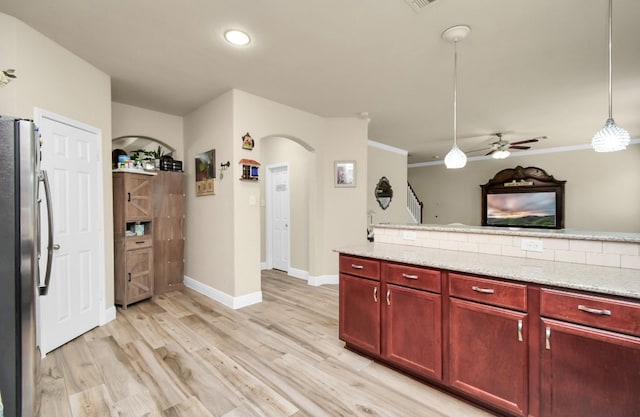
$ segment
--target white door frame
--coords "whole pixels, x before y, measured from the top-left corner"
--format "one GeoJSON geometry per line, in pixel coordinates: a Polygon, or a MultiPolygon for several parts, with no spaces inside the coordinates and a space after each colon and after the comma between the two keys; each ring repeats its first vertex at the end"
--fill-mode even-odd
{"type": "MultiPolygon", "coordinates": [[[[97,230],[99,238],[98,245],[98,263],[97,267],[98,281],[98,287],[99,325],[103,325],[115,318],[115,308],[112,306],[106,307],[105,290],[105,274],[104,209],[103,153],[102,148],[103,143],[102,130],[93,126],[80,122],[58,114],[36,107],[34,110],[34,120],[37,127],[42,124],[43,119],[47,119],[74,127],[88,132],[96,136],[97,142],[96,153],[97,151],[96,159],[99,163],[99,168],[97,171],[97,182],[100,188],[97,193],[97,230]]],[[[40,317],[38,317],[37,332],[37,342],[40,343],[40,330],[41,328],[40,317]]]]}
{"type": "MultiPolygon", "coordinates": [[[[266,177],[265,190],[266,197],[265,220],[265,239],[266,249],[265,247],[266,262],[265,269],[272,269],[273,265],[273,250],[272,246],[273,230],[272,217],[273,203],[273,180],[272,176],[274,170],[286,168],[288,178],[289,179],[290,170],[288,161],[283,163],[273,164],[266,166],[266,177]]],[[[289,271],[291,260],[290,255],[291,251],[290,242],[290,226],[287,229],[288,250],[289,248],[287,271],[289,271]]],[[[287,191],[289,195],[289,210],[288,208],[289,223],[291,223],[290,218],[291,214],[290,205],[290,189],[291,187],[290,180],[288,180],[287,191]]]]}

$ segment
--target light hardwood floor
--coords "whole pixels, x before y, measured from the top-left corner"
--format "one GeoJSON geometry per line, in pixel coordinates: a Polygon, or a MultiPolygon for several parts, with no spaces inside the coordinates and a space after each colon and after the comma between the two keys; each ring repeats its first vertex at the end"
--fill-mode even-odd
{"type": "Polygon", "coordinates": [[[305,282],[274,271],[263,271],[263,302],[240,310],[231,310],[191,290],[170,293],[118,310],[117,319],[76,339],[47,355],[42,364],[40,417],[121,417],[185,417],[324,416],[481,417],[489,414],[397,372],[347,350],[338,338],[338,286],[310,287],[305,282]]]}

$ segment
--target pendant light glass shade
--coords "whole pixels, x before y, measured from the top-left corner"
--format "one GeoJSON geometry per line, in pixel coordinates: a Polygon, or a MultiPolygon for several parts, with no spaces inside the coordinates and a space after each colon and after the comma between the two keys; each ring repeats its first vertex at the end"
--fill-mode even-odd
{"type": "Polygon", "coordinates": [[[614,122],[612,114],[612,0],[609,0],[608,33],[608,52],[609,76],[608,80],[609,96],[609,116],[604,127],[593,136],[592,141],[592,147],[597,152],[613,152],[626,149],[630,142],[630,136],[629,132],[619,126],[614,122]]]}
{"type": "Polygon", "coordinates": [[[455,143],[453,147],[445,157],[444,161],[446,167],[450,169],[454,169],[463,168],[466,164],[467,158],[464,152],[456,145],[455,143]]]}
{"type": "Polygon", "coordinates": [[[595,134],[592,140],[592,147],[597,152],[613,152],[626,149],[630,142],[630,133],[617,125],[612,118],[609,118],[603,128],[595,134]]]}
{"type": "Polygon", "coordinates": [[[457,42],[466,38],[470,31],[470,27],[465,25],[450,27],[442,33],[442,38],[450,42],[454,42],[454,77],[453,100],[453,147],[445,157],[444,162],[447,169],[457,169],[462,168],[466,165],[467,157],[463,151],[457,146],[457,42]]]}

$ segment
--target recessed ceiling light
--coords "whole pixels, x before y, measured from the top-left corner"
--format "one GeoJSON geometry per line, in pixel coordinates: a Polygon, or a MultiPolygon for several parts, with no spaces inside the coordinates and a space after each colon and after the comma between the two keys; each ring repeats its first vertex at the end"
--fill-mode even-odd
{"type": "Polygon", "coordinates": [[[237,46],[245,46],[249,44],[251,40],[247,33],[239,30],[227,30],[224,34],[225,39],[230,43],[237,46]]]}

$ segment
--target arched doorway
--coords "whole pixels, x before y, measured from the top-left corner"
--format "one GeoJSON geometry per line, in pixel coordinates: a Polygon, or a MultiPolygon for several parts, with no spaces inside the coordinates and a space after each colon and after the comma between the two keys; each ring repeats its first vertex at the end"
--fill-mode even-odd
{"type": "Polygon", "coordinates": [[[309,168],[313,163],[315,156],[313,148],[298,138],[286,135],[269,135],[261,139],[262,147],[261,156],[265,169],[265,178],[263,193],[265,202],[262,217],[262,267],[267,270],[272,268],[282,270],[295,277],[307,279],[309,268],[309,224],[310,220],[309,209],[309,183],[312,172],[309,168]]]}

